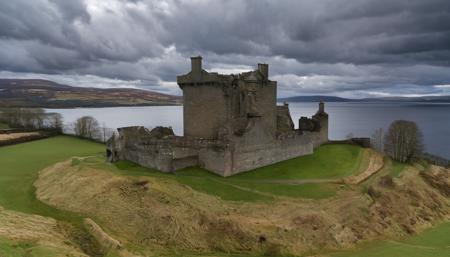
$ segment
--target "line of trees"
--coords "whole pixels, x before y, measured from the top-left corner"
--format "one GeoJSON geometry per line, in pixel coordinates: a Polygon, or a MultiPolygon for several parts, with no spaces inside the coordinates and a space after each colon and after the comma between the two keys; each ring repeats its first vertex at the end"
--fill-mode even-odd
{"type": "Polygon", "coordinates": [[[373,134],[371,138],[371,144],[374,149],[380,152],[383,152],[395,160],[403,163],[416,161],[422,158],[424,149],[422,133],[416,123],[412,121],[401,120],[397,120],[392,122],[385,135],[382,128],[377,129],[373,134]]]}
{"type": "Polygon", "coordinates": [[[92,116],[85,116],[78,118],[75,122],[65,125],[64,124],[62,115],[58,113],[47,113],[44,109],[38,108],[5,108],[0,110],[0,122],[7,124],[12,128],[15,128],[31,130],[51,130],[67,134],[73,134],[76,136],[97,141],[104,142],[112,136],[115,130],[107,127],[104,123],[101,126],[98,121],[92,116]]]}
{"type": "Polygon", "coordinates": [[[63,127],[63,119],[61,114],[57,113],[48,113],[44,110],[40,108],[5,108],[0,110],[0,122],[8,124],[10,127],[15,128],[31,129],[42,130],[48,130],[46,129],[56,130],[62,133],[63,127]]]}

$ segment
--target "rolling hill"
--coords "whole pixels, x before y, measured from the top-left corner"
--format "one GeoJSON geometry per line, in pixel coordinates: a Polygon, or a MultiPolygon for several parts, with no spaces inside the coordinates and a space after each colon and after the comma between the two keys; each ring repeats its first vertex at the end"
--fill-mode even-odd
{"type": "Polygon", "coordinates": [[[0,79],[0,107],[31,107],[54,108],[94,107],[134,106],[171,105],[176,105],[181,104],[181,97],[177,96],[163,94],[145,90],[124,88],[113,88],[103,89],[97,88],[75,87],[59,84],[48,80],[32,79],[0,79]]]}
{"type": "Polygon", "coordinates": [[[350,102],[357,101],[359,100],[344,98],[332,96],[315,95],[313,96],[296,96],[278,99],[279,101],[296,102],[317,102],[321,101],[328,102],[350,102]]]}
{"type": "Polygon", "coordinates": [[[353,99],[322,95],[314,95],[312,96],[296,96],[284,98],[279,98],[278,101],[295,102],[317,102],[321,101],[328,102],[408,102],[429,103],[450,103],[450,96],[435,96],[413,97],[387,97],[371,98],[353,99]]]}

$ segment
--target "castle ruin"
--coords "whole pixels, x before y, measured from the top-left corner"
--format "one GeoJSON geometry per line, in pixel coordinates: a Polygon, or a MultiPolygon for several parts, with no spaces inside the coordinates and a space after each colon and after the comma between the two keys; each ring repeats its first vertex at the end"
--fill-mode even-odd
{"type": "Polygon", "coordinates": [[[320,102],[318,112],[311,118],[303,117],[299,118],[299,128],[295,129],[287,103],[277,107],[277,82],[269,80],[269,64],[258,64],[258,69],[240,74],[224,75],[202,69],[202,57],[191,57],[191,72],[177,77],[177,82],[183,93],[184,136],[175,136],[171,128],[157,127],[150,131],[143,127],[127,127],[118,129],[118,135],[111,138],[107,143],[107,156],[109,161],[128,160],[143,166],[166,172],[171,172],[191,166],[198,166],[222,176],[228,176],[285,160],[313,153],[314,148],[328,141],[328,115],[324,109],[324,104],[320,102]]]}

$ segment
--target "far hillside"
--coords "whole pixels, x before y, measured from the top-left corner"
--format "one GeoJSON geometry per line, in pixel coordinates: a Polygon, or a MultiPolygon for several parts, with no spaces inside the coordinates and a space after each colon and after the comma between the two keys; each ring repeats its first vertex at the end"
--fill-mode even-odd
{"type": "Polygon", "coordinates": [[[171,105],[176,105],[181,103],[181,97],[170,95],[144,90],[124,88],[110,88],[106,89],[78,87],[63,85],[48,80],[30,79],[0,79],[0,107],[30,107],[53,108],[95,107],[133,106],[171,105]]]}
{"type": "Polygon", "coordinates": [[[318,102],[322,101],[327,102],[350,102],[359,101],[355,99],[342,98],[340,97],[330,96],[318,95],[314,95],[312,96],[296,96],[284,98],[280,98],[277,100],[281,101],[292,102],[318,102]]]}
{"type": "Polygon", "coordinates": [[[361,103],[368,102],[407,102],[428,103],[450,103],[450,96],[446,95],[442,96],[435,96],[413,97],[389,97],[367,98],[357,99],[343,98],[334,96],[320,95],[314,95],[310,96],[295,96],[283,98],[279,98],[278,101],[295,102],[318,102],[322,101],[327,102],[363,102],[361,103]]]}

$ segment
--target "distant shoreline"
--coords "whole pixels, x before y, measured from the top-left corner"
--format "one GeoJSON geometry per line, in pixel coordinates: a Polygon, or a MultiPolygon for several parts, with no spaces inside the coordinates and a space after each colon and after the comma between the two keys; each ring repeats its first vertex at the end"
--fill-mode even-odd
{"type": "MultiPolygon", "coordinates": [[[[132,107],[149,107],[172,106],[183,106],[183,103],[169,104],[157,104],[150,104],[128,105],[124,104],[98,105],[92,105],[70,106],[44,106],[46,105],[26,106],[22,105],[22,106],[0,106],[0,108],[30,108],[55,109],[68,109],[91,108],[109,108],[132,107]]],[[[434,102],[412,101],[324,101],[327,103],[334,103],[357,104],[401,104],[418,105],[422,107],[430,106],[430,107],[442,105],[450,105],[450,102],[434,102]]],[[[317,103],[320,101],[285,101],[278,99],[277,103],[282,105],[284,101],[290,104],[305,103],[317,103]]]]}
{"type": "Polygon", "coordinates": [[[101,108],[122,107],[138,107],[161,106],[182,106],[182,102],[174,103],[144,103],[140,104],[112,103],[78,103],[76,104],[69,100],[68,99],[67,103],[35,104],[0,104],[0,108],[33,108],[56,109],[65,109],[88,108],[101,108]]]}

